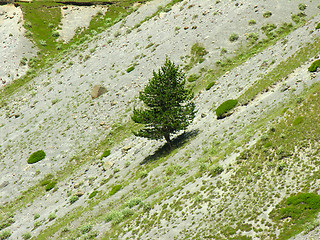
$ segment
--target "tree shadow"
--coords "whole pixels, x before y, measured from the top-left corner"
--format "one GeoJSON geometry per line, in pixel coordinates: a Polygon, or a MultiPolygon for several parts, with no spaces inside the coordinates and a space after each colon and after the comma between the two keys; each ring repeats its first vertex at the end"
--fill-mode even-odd
{"type": "Polygon", "coordinates": [[[169,155],[172,151],[181,147],[189,141],[189,140],[198,135],[199,131],[200,130],[193,130],[191,131],[182,133],[171,141],[171,148],[168,143],[166,143],[162,146],[157,149],[152,155],[150,155],[143,160],[140,164],[141,165],[142,165],[156,161],[163,157],[165,157],[169,155]]]}

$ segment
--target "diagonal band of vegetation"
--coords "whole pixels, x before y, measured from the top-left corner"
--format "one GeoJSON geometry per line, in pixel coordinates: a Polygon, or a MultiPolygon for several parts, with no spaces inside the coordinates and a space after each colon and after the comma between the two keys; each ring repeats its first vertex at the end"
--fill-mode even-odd
{"type": "Polygon", "coordinates": [[[267,91],[269,87],[275,84],[285,77],[291,73],[297,68],[320,52],[320,38],[316,38],[313,42],[308,44],[304,47],[300,49],[297,53],[290,57],[285,61],[281,63],[270,72],[258,81],[248,89],[240,96],[238,100],[239,100],[240,104],[246,104],[250,101],[254,99],[259,93],[267,91]]]}

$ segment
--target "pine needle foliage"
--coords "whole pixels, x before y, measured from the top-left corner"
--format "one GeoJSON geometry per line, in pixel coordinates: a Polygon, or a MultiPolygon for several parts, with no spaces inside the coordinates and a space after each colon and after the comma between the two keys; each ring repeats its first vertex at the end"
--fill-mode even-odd
{"type": "Polygon", "coordinates": [[[132,120],[137,123],[144,124],[144,127],[137,132],[133,133],[138,136],[156,140],[164,138],[170,145],[170,135],[181,130],[185,130],[195,117],[195,104],[191,101],[193,97],[191,90],[185,89],[185,74],[179,69],[180,68],[168,59],[166,59],[165,63],[157,72],[153,70],[153,76],[143,91],[139,95],[139,99],[145,103],[145,109],[134,109],[133,111],[132,120]]]}

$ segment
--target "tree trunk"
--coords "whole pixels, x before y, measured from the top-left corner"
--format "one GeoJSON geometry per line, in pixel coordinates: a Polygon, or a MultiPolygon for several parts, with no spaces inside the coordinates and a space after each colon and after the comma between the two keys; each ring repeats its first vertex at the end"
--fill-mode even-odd
{"type": "Polygon", "coordinates": [[[169,133],[166,133],[164,136],[164,137],[168,144],[170,148],[172,147],[169,133]]]}

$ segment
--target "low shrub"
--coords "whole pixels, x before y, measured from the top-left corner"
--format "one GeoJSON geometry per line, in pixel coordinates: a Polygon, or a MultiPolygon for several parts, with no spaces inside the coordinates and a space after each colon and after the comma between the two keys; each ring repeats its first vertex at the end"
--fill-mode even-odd
{"type": "Polygon", "coordinates": [[[92,225],[90,224],[84,224],[86,225],[82,225],[79,230],[81,230],[79,231],[83,234],[90,232],[92,229],[92,225]]]}
{"type": "Polygon", "coordinates": [[[105,150],[102,154],[100,159],[102,160],[103,158],[108,157],[111,153],[111,151],[109,150],[105,150]]]}
{"type": "Polygon", "coordinates": [[[306,14],[303,12],[299,12],[301,13],[293,14],[291,17],[292,21],[296,23],[297,24],[305,22],[305,20],[306,14]]]}
{"type": "Polygon", "coordinates": [[[94,191],[89,195],[89,199],[90,199],[96,196],[98,192],[99,191],[94,191]]]}
{"type": "Polygon", "coordinates": [[[263,14],[264,19],[265,18],[269,18],[272,14],[272,12],[268,11],[264,13],[263,14]]]}
{"type": "Polygon", "coordinates": [[[307,5],[303,3],[300,3],[298,6],[299,10],[304,11],[307,7],[307,5]]]}
{"type": "Polygon", "coordinates": [[[224,170],[222,166],[218,165],[215,165],[209,168],[209,175],[213,177],[218,175],[222,173],[224,170]]]}
{"type": "Polygon", "coordinates": [[[11,232],[9,230],[5,230],[1,232],[0,233],[0,240],[10,239],[8,238],[11,236],[11,232]]]}
{"type": "Polygon", "coordinates": [[[236,33],[232,33],[229,37],[229,41],[233,42],[238,40],[239,39],[239,35],[236,33]]]}
{"type": "Polygon", "coordinates": [[[51,221],[55,219],[56,217],[55,213],[50,213],[48,217],[48,220],[51,221]]]}
{"type": "Polygon", "coordinates": [[[70,204],[72,204],[76,202],[79,198],[78,196],[74,195],[70,197],[69,200],[70,204]]]}
{"type": "Polygon", "coordinates": [[[221,119],[225,117],[227,113],[231,110],[237,105],[238,101],[237,99],[231,99],[229,100],[228,100],[222,103],[216,110],[216,114],[218,119],[221,119]]]}
{"type": "Polygon", "coordinates": [[[135,69],[135,67],[133,66],[129,66],[131,67],[127,68],[126,72],[129,73],[135,69]]]}
{"type": "Polygon", "coordinates": [[[46,155],[44,151],[42,150],[38,150],[40,151],[37,151],[30,155],[30,156],[27,162],[29,163],[27,164],[33,164],[40,161],[45,158],[46,155]]]}
{"type": "Polygon", "coordinates": [[[320,68],[320,59],[315,61],[314,61],[308,69],[309,72],[315,72],[319,69],[317,68],[320,68]]]}
{"type": "Polygon", "coordinates": [[[111,189],[109,193],[109,196],[111,196],[115,194],[116,193],[121,190],[122,186],[123,185],[114,185],[111,189]]]}
{"type": "Polygon", "coordinates": [[[139,198],[133,198],[131,199],[127,202],[125,204],[126,207],[131,208],[141,203],[143,201],[139,198]]]}
{"type": "Polygon", "coordinates": [[[316,26],[315,28],[316,30],[320,29],[320,21],[316,26]]]}
{"type": "Polygon", "coordinates": [[[27,232],[27,233],[22,234],[22,238],[25,240],[27,240],[31,238],[32,237],[31,233],[27,232]]]}
{"type": "Polygon", "coordinates": [[[54,188],[57,182],[56,181],[52,181],[48,183],[45,188],[46,191],[49,191],[54,188]]]}
{"type": "Polygon", "coordinates": [[[216,82],[214,81],[210,82],[206,87],[206,89],[207,91],[211,89],[211,87],[215,85],[216,82]]]}
{"type": "Polygon", "coordinates": [[[256,21],[252,19],[248,21],[248,24],[251,25],[255,25],[256,23],[256,21]]]}

